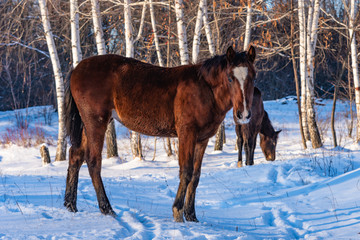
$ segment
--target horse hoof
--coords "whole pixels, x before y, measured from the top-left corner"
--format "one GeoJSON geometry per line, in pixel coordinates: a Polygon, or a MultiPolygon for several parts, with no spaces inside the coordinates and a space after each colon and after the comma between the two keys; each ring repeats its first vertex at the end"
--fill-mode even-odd
{"type": "Polygon", "coordinates": [[[183,216],[183,212],[185,211],[181,210],[178,210],[178,209],[174,207],[173,210],[173,215],[175,222],[184,222],[183,216]]]}
{"type": "Polygon", "coordinates": [[[243,167],[242,166],[242,162],[240,161],[238,161],[237,166],[239,168],[243,167]]]}
{"type": "Polygon", "coordinates": [[[66,202],[64,202],[64,206],[66,207],[68,211],[76,213],[74,212],[78,212],[76,205],[66,202]]]}
{"type": "Polygon", "coordinates": [[[107,209],[100,209],[102,214],[114,217],[115,219],[117,216],[117,214],[111,209],[113,208],[109,208],[107,209]]]}
{"type": "Polygon", "coordinates": [[[195,215],[189,215],[185,214],[185,217],[186,221],[191,222],[199,222],[195,215]]]}

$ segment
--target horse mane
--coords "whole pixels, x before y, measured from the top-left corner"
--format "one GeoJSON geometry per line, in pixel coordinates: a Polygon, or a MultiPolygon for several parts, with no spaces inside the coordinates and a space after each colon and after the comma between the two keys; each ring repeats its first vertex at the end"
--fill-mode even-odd
{"type": "Polygon", "coordinates": [[[266,136],[273,137],[275,133],[275,131],[272,125],[267,112],[264,109],[264,113],[261,125],[260,133],[266,136]]]}
{"type": "Polygon", "coordinates": [[[216,77],[220,72],[225,70],[227,68],[228,64],[228,62],[226,58],[226,55],[215,55],[215,56],[206,60],[199,64],[200,66],[199,71],[199,75],[203,77],[206,80],[212,79],[216,79],[216,77]]]}

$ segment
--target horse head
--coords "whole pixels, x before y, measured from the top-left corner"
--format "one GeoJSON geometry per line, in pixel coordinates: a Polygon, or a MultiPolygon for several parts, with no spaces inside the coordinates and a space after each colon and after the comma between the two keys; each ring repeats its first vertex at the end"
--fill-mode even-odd
{"type": "Polygon", "coordinates": [[[278,134],[282,131],[280,130],[278,131],[277,131],[271,136],[267,136],[263,134],[260,133],[260,146],[267,161],[274,161],[276,156],[275,153],[278,138],[278,134]]]}
{"type": "Polygon", "coordinates": [[[233,104],[233,111],[234,121],[238,124],[245,124],[249,123],[251,116],[251,109],[253,97],[254,79],[256,74],[254,66],[255,56],[256,58],[255,48],[252,46],[250,46],[247,52],[243,52],[239,53],[235,52],[231,46],[227,50],[226,57],[228,64],[228,68],[227,75],[230,86],[231,100],[233,104]]]}

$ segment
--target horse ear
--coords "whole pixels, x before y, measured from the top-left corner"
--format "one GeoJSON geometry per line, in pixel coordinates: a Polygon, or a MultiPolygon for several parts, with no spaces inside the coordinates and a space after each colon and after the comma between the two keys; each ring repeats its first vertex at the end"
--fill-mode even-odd
{"type": "Polygon", "coordinates": [[[274,132],[278,135],[282,130],[278,130],[280,131],[278,131],[274,132]]]}
{"type": "Polygon", "coordinates": [[[226,57],[228,61],[228,62],[232,62],[236,54],[236,53],[232,47],[233,46],[229,46],[226,53],[226,57]]]}
{"type": "Polygon", "coordinates": [[[255,49],[251,44],[248,50],[247,55],[247,56],[250,62],[253,63],[254,63],[256,57],[256,53],[255,49]]]}

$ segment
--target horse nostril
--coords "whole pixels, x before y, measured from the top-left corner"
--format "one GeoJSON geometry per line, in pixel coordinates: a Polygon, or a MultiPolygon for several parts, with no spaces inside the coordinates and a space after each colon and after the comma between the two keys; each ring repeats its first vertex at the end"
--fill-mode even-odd
{"type": "Polygon", "coordinates": [[[237,115],[238,119],[242,119],[242,113],[239,111],[237,111],[237,115]]]}
{"type": "Polygon", "coordinates": [[[252,114],[251,111],[249,111],[248,116],[245,118],[250,119],[252,114]]]}

